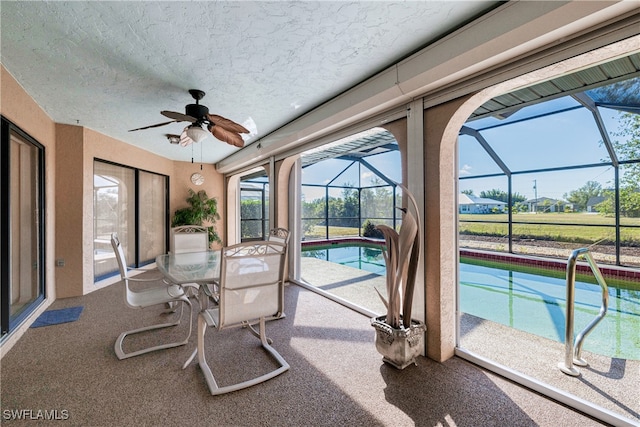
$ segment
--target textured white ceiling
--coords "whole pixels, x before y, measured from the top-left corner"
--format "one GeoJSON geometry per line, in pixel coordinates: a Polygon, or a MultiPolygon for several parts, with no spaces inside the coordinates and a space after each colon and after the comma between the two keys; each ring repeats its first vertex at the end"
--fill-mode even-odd
{"type": "MultiPolygon", "coordinates": [[[[295,2],[197,1],[188,2],[124,1],[30,2],[0,2],[1,23],[1,60],[5,67],[55,122],[81,125],[171,159],[191,161],[192,149],[169,144],[164,134],[181,132],[186,124],[180,123],[134,132],[127,130],[166,121],[160,110],[184,111],[184,105],[194,102],[187,90],[193,88],[205,91],[206,95],[202,101],[211,111],[243,124],[251,131],[247,144],[253,142],[392,64],[496,3],[491,1],[330,2],[324,1],[295,2]]],[[[209,136],[202,144],[202,161],[213,164],[237,150],[209,136]]],[[[200,147],[196,147],[196,157],[200,161],[200,147]]]]}

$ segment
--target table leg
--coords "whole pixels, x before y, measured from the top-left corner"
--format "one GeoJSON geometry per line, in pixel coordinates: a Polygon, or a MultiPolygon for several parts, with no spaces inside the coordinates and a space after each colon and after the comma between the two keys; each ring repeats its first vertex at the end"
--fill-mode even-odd
{"type": "MultiPolygon", "coordinates": [[[[206,291],[207,283],[198,283],[199,287],[198,292],[198,301],[200,308],[200,312],[206,311],[209,307],[209,296],[206,291]]],[[[198,343],[196,347],[190,356],[187,360],[183,365],[182,369],[186,369],[187,366],[193,361],[197,354],[198,348],[197,346],[200,345],[201,340],[198,336],[198,343]]]]}

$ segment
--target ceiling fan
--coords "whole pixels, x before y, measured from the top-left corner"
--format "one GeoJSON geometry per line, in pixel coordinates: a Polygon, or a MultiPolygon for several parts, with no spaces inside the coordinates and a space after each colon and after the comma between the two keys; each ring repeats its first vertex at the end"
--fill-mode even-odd
{"type": "Polygon", "coordinates": [[[189,92],[194,99],[196,103],[186,105],[185,110],[185,114],[172,111],[161,111],[161,114],[173,120],[130,130],[135,131],[158,127],[177,122],[190,122],[191,124],[186,127],[180,136],[179,142],[182,146],[186,146],[194,142],[200,142],[206,138],[209,131],[216,138],[231,145],[238,147],[244,147],[244,141],[240,134],[249,132],[246,128],[241,125],[221,116],[209,113],[209,108],[198,103],[205,96],[205,92],[195,89],[190,89],[189,92]]]}

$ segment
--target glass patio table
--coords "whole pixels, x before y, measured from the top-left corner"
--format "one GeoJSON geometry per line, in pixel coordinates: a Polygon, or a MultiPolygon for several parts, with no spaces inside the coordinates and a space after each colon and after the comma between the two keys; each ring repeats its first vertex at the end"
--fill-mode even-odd
{"type": "Polygon", "coordinates": [[[156,264],[159,270],[167,279],[173,283],[181,285],[191,283],[203,284],[204,283],[211,283],[219,278],[220,264],[220,250],[209,250],[205,251],[168,254],[159,255],[156,259],[156,264]]]}

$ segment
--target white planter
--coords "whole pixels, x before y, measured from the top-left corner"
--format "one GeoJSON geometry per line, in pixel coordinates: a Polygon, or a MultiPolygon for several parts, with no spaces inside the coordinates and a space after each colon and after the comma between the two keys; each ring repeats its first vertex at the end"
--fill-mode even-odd
{"type": "Polygon", "coordinates": [[[399,369],[403,369],[413,363],[424,347],[424,334],[426,331],[426,326],[423,322],[412,319],[410,328],[406,329],[402,327],[398,329],[392,327],[385,322],[386,316],[382,316],[371,319],[371,323],[376,331],[376,348],[383,357],[383,361],[399,369]]]}

